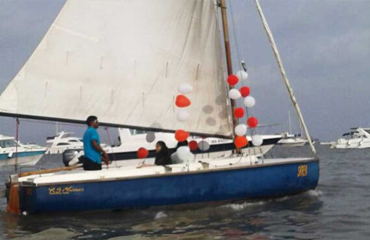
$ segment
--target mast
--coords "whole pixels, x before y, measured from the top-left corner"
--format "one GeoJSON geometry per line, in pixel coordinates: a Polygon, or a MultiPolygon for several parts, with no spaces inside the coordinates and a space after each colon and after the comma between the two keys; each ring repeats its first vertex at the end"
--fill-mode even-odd
{"type": "MultiPolygon", "coordinates": [[[[226,56],[227,66],[228,75],[232,75],[233,73],[230,44],[229,39],[228,21],[227,16],[226,0],[219,0],[219,5],[221,8],[222,21],[223,29],[224,40],[226,56]]],[[[236,107],[236,101],[232,99],[231,100],[232,110],[233,126],[233,130],[239,122],[233,113],[236,107]]],[[[236,150],[237,154],[238,152],[239,154],[240,150],[238,147],[236,150]]]]}
{"type": "Polygon", "coordinates": [[[317,158],[317,153],[315,148],[313,144],[307,127],[305,123],[304,119],[297,101],[295,97],[289,81],[282,63],[282,61],[275,42],[274,38],[266,20],[260,5],[259,0],[255,0],[256,6],[261,19],[265,30],[270,42],[272,48],[276,59],[285,84],[291,99],[293,105],[296,111],[301,124],[303,128],[308,141],[312,151],[315,157],[317,158]]]}

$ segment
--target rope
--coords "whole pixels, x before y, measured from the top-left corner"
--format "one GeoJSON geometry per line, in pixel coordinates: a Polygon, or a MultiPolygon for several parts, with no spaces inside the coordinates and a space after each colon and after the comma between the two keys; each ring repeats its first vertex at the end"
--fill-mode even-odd
{"type": "Polygon", "coordinates": [[[239,64],[238,63],[239,67],[238,66],[239,70],[243,70],[241,68],[241,61],[239,47],[237,35],[235,26],[234,13],[233,15],[232,1],[229,1],[231,17],[233,29],[233,33],[235,41],[237,56],[239,64]]]}
{"type": "MultiPolygon", "coordinates": [[[[106,131],[109,143],[109,144],[112,148],[113,145],[110,137],[109,130],[107,127],[105,129],[106,131]]],[[[115,157],[115,155],[112,151],[112,158],[114,159],[111,161],[115,163],[115,167],[117,168],[117,163],[115,157]]]]}
{"type": "Polygon", "coordinates": [[[16,118],[16,151],[15,155],[16,153],[15,158],[15,172],[19,171],[18,170],[18,150],[19,134],[19,123],[20,123],[18,118],[16,118]]]}
{"type": "MultiPolygon", "coordinates": [[[[233,12],[232,1],[229,1],[229,5],[231,16],[231,20],[232,24],[233,34],[235,41],[237,56],[239,62],[238,67],[239,70],[244,70],[243,65],[242,67],[241,53],[239,48],[239,44],[237,34],[235,24],[236,26],[233,12]]],[[[246,113],[247,119],[250,117],[250,111],[252,111],[251,109],[247,109],[246,107],[244,108],[246,113]]],[[[256,129],[252,129],[250,134],[251,136],[252,137],[256,131],[256,129]]],[[[247,148],[249,149],[252,147],[250,142],[248,140],[248,143],[247,148]]],[[[247,85],[245,82],[241,82],[243,87],[247,85]]],[[[241,104],[244,105],[244,103],[241,104]]]]}

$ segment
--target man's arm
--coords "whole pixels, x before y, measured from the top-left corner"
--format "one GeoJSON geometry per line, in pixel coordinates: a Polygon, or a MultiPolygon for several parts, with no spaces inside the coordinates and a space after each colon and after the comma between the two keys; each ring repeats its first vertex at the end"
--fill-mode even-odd
{"type": "Polygon", "coordinates": [[[103,158],[104,162],[108,165],[109,163],[109,159],[107,154],[97,142],[96,140],[92,140],[92,144],[94,148],[94,149],[103,154],[103,158]]]}

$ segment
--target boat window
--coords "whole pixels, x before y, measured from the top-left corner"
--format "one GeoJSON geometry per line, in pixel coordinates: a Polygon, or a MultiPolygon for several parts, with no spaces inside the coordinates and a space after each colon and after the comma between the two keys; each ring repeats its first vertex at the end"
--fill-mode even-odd
{"type": "Polygon", "coordinates": [[[9,148],[16,147],[17,145],[15,141],[13,140],[1,140],[0,143],[0,147],[3,148],[9,148]]]}
{"type": "Polygon", "coordinates": [[[131,129],[130,130],[130,131],[132,135],[143,134],[147,132],[143,130],[131,129]]]}
{"type": "Polygon", "coordinates": [[[366,132],[370,134],[370,130],[365,130],[366,132]]]}
{"type": "Polygon", "coordinates": [[[58,143],[57,146],[58,146],[71,145],[69,143],[58,143]]]}
{"type": "Polygon", "coordinates": [[[80,142],[77,140],[70,140],[67,142],[80,142]]]}

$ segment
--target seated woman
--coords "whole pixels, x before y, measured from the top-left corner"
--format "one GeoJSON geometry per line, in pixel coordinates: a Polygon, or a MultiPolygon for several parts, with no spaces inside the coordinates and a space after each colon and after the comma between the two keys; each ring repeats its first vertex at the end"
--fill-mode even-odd
{"type": "Polygon", "coordinates": [[[155,166],[164,166],[172,163],[170,155],[170,152],[166,145],[163,141],[158,141],[156,144],[156,149],[155,165],[147,164],[145,164],[145,160],[138,166],[136,167],[139,168],[155,166]]]}
{"type": "Polygon", "coordinates": [[[172,163],[169,150],[165,143],[162,141],[158,141],[156,145],[156,150],[155,165],[164,166],[172,163]]]}

